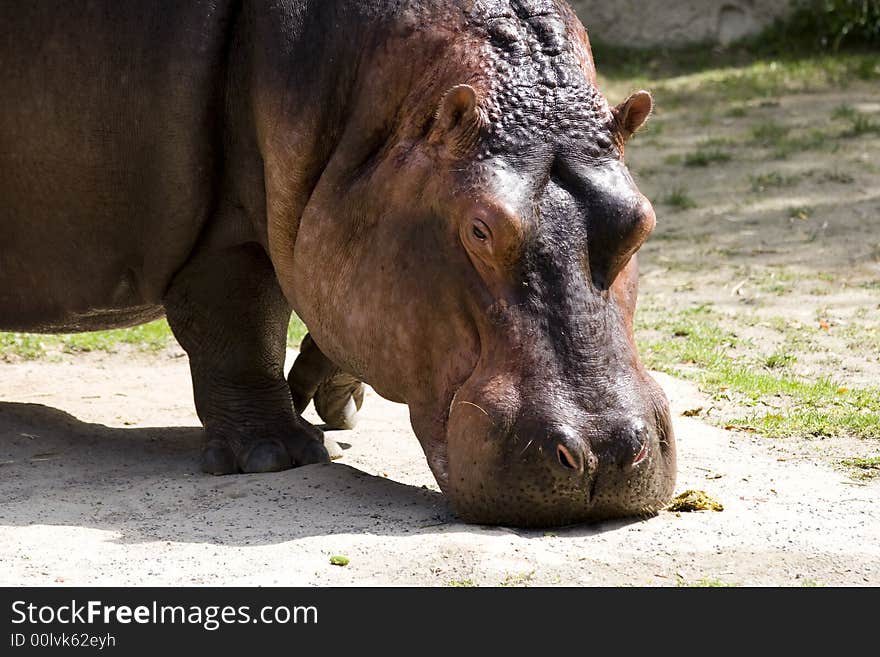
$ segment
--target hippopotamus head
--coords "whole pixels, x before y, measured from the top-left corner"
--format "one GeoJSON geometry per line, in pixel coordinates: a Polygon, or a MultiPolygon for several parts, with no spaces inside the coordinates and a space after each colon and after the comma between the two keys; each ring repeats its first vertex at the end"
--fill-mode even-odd
{"type": "Polygon", "coordinates": [[[624,165],[624,145],[652,111],[652,96],[641,90],[612,107],[598,90],[586,32],[563,2],[442,2],[447,11],[426,15],[421,2],[402,13],[359,60],[359,78],[350,88],[346,119],[295,230],[274,228],[272,251],[285,291],[322,350],[339,365],[371,384],[382,396],[409,404],[412,424],[437,480],[460,517],[480,523],[543,526],[655,512],[669,499],[675,480],[675,450],[667,400],[640,363],[632,333],[637,283],[636,252],[654,228],[655,214],[624,165]]]}

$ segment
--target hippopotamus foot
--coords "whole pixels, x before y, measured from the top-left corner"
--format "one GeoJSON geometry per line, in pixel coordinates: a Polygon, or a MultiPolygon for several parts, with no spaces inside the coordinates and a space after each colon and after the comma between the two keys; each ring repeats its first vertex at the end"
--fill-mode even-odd
{"type": "Polygon", "coordinates": [[[283,373],[287,327],[291,312],[280,290],[269,258],[259,245],[249,244],[228,249],[198,254],[177,274],[164,300],[169,325],[190,359],[196,409],[206,431],[206,442],[201,461],[202,470],[212,474],[271,472],[307,464],[329,462],[329,455],[323,444],[322,432],[304,420],[294,408],[290,389],[283,373]]]}
{"type": "Polygon", "coordinates": [[[335,429],[352,429],[356,424],[357,414],[363,403],[365,387],[361,381],[343,371],[321,382],[316,391],[314,398],[315,409],[328,428],[335,429]]]}
{"type": "Polygon", "coordinates": [[[307,464],[328,462],[329,457],[324,445],[321,431],[302,420],[299,427],[268,427],[249,436],[208,433],[201,459],[201,468],[203,472],[218,475],[244,473],[276,472],[307,464]]]}
{"type": "Polygon", "coordinates": [[[300,346],[300,352],[288,376],[288,383],[290,387],[296,411],[302,413],[310,401],[314,400],[315,409],[328,429],[352,429],[356,424],[356,416],[363,403],[365,387],[361,381],[338,367],[323,354],[308,333],[300,346]]]}

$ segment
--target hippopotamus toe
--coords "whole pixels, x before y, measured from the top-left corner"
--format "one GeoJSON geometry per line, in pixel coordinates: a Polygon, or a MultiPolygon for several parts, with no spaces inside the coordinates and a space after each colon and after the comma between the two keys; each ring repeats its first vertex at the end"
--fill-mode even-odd
{"type": "Polygon", "coordinates": [[[293,466],[293,462],[287,449],[280,443],[267,441],[256,444],[248,453],[241,466],[241,472],[248,473],[276,472],[289,469],[293,466]]]}
{"type": "Polygon", "coordinates": [[[330,462],[330,456],[327,449],[324,445],[322,432],[316,428],[309,426],[306,434],[298,433],[288,437],[284,441],[285,445],[292,464],[286,467],[296,467],[313,464],[330,462]]]}
{"type": "Polygon", "coordinates": [[[201,456],[201,469],[204,473],[216,475],[222,475],[238,473],[238,469],[233,452],[224,444],[208,444],[204,449],[201,456]]]}

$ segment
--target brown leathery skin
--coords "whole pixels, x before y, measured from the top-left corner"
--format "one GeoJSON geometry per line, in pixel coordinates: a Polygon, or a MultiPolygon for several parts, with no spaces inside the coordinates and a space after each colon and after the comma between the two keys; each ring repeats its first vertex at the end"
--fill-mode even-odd
{"type": "Polygon", "coordinates": [[[623,162],[623,144],[650,114],[651,96],[641,91],[613,108],[597,88],[587,33],[562,0],[198,0],[191,3],[98,1],[0,9],[10,38],[0,44],[0,90],[10,99],[0,110],[0,328],[49,331],[93,329],[135,323],[165,313],[191,361],[197,409],[207,431],[202,469],[218,474],[268,471],[328,460],[318,432],[295,411],[328,377],[345,373],[371,384],[383,396],[408,404],[413,427],[440,485],[461,517],[477,522],[543,526],[655,512],[672,493],[676,456],[666,400],[638,360],[632,333],[636,291],[635,254],[655,224],[653,209],[636,188],[623,162]],[[284,380],[285,328],[292,308],[305,321],[316,348],[312,381],[284,380]]]}
{"type": "Polygon", "coordinates": [[[621,106],[614,111],[584,73],[585,34],[578,30],[574,47],[568,44],[565,16],[557,3],[537,3],[541,23],[519,3],[465,3],[470,9],[456,19],[429,23],[361,58],[360,67],[371,83],[350,98],[349,117],[368,135],[381,134],[380,148],[364,153],[363,135],[343,135],[302,213],[292,253],[272,250],[277,269],[291,272],[280,280],[317,343],[332,361],[374,386],[383,396],[409,404],[412,422],[435,476],[461,516],[473,521],[538,526],[657,511],[671,494],[675,473],[675,452],[666,399],[640,365],[631,334],[635,299],[634,254],[654,226],[655,215],[622,164],[621,106]],[[556,447],[568,440],[592,466],[573,476],[557,459],[556,447]],[[468,154],[459,146],[471,136],[477,120],[481,137],[468,154]],[[469,242],[475,223],[491,240],[469,242]],[[635,466],[631,463],[646,441],[649,455],[635,466]],[[375,107],[395,105],[391,121],[375,107]],[[477,100],[480,112],[474,113],[465,84],[477,100]],[[452,88],[461,104],[447,107],[452,88]],[[399,70],[405,52],[412,69],[399,70]],[[492,18],[490,4],[504,15],[492,18]]]}

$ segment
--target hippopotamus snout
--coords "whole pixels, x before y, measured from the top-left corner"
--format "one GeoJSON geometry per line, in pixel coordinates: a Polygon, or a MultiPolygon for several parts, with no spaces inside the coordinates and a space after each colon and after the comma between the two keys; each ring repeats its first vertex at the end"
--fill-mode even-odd
{"type": "Polygon", "coordinates": [[[560,467],[566,476],[584,476],[591,487],[596,478],[600,463],[605,467],[618,469],[624,472],[640,465],[652,451],[651,444],[657,433],[649,428],[647,423],[642,418],[624,419],[609,430],[602,432],[592,432],[596,435],[592,437],[586,432],[579,432],[569,426],[544,427],[528,423],[517,428],[516,435],[535,436],[545,435],[544,444],[539,450],[560,467]]]}
{"type": "Polygon", "coordinates": [[[578,404],[556,399],[519,400],[513,388],[506,392],[489,385],[481,395],[465,388],[457,396],[450,413],[448,473],[443,485],[457,513],[467,520],[478,523],[529,526],[555,526],[657,512],[671,493],[675,460],[668,404],[656,384],[639,382],[638,389],[630,390],[625,402],[611,401],[619,392],[578,404]]]}
{"type": "Polygon", "coordinates": [[[644,421],[639,418],[625,422],[602,436],[592,440],[578,435],[569,428],[553,430],[549,435],[551,441],[556,447],[551,452],[561,467],[574,475],[583,475],[590,479],[591,486],[597,475],[600,462],[607,467],[613,467],[625,472],[640,465],[650,455],[653,434],[644,421]]]}

